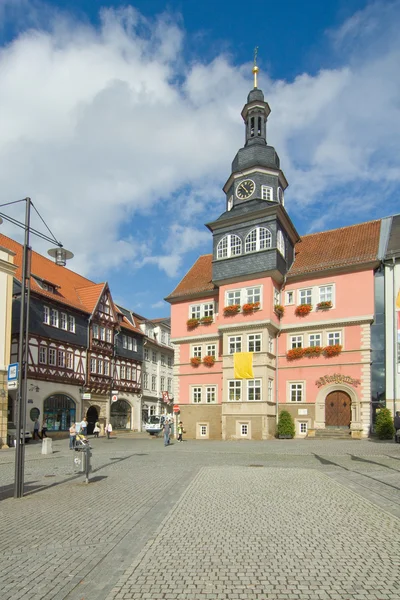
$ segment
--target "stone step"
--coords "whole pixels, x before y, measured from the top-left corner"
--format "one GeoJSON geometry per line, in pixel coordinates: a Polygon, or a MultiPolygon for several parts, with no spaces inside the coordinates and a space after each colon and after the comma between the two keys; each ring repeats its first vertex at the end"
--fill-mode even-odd
{"type": "Polygon", "coordinates": [[[315,431],[315,438],[324,439],[330,438],[331,439],[351,439],[351,434],[350,429],[343,429],[339,428],[337,429],[319,429],[315,431]]]}

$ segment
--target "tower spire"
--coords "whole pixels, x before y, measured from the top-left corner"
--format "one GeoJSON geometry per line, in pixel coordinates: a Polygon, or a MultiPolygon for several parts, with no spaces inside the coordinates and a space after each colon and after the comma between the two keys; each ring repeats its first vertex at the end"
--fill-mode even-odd
{"type": "Polygon", "coordinates": [[[258,50],[258,46],[256,46],[254,50],[254,63],[252,71],[254,76],[254,89],[257,89],[257,75],[259,71],[259,69],[256,63],[257,61],[258,50]]]}

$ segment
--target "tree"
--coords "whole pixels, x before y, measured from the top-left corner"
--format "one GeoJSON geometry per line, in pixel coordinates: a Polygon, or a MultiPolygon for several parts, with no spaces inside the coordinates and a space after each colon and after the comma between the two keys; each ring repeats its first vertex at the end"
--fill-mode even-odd
{"type": "Polygon", "coordinates": [[[279,415],[277,431],[278,437],[283,436],[293,438],[295,435],[295,427],[294,423],[293,418],[289,412],[285,410],[282,410],[279,415]]]}
{"type": "Polygon", "coordinates": [[[377,412],[375,424],[375,431],[379,439],[392,439],[394,435],[395,431],[394,427],[393,420],[390,410],[386,408],[382,408],[377,412]]]}

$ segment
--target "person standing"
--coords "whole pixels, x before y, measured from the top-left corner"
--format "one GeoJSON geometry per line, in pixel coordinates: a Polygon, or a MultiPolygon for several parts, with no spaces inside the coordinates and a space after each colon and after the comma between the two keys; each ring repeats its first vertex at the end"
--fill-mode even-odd
{"type": "Polygon", "coordinates": [[[178,442],[182,442],[183,440],[183,433],[184,431],[183,426],[183,422],[181,421],[179,421],[178,428],[178,442]]]}
{"type": "Polygon", "coordinates": [[[69,429],[70,438],[69,441],[69,449],[73,449],[75,448],[76,440],[76,436],[77,434],[76,429],[76,425],[74,422],[69,429]]]}
{"type": "Polygon", "coordinates": [[[87,422],[85,418],[83,418],[81,424],[81,431],[84,436],[88,435],[87,434],[87,422]]]}
{"type": "Polygon", "coordinates": [[[166,419],[164,425],[164,446],[168,446],[170,443],[170,425],[169,420],[166,419]]]}
{"type": "Polygon", "coordinates": [[[99,421],[96,421],[93,431],[95,439],[99,437],[100,429],[100,425],[99,421]]]}
{"type": "Polygon", "coordinates": [[[107,439],[110,439],[112,431],[112,427],[111,423],[108,423],[106,427],[107,439]]]}
{"type": "Polygon", "coordinates": [[[35,438],[40,439],[39,431],[40,427],[40,424],[38,418],[36,418],[34,422],[33,439],[33,440],[37,439],[35,438]]]}
{"type": "Polygon", "coordinates": [[[44,418],[42,423],[41,434],[41,439],[49,437],[47,435],[48,426],[47,428],[47,422],[46,418],[44,418]]]}
{"type": "Polygon", "coordinates": [[[395,438],[395,442],[400,443],[400,412],[398,411],[397,411],[394,418],[395,438]]]}

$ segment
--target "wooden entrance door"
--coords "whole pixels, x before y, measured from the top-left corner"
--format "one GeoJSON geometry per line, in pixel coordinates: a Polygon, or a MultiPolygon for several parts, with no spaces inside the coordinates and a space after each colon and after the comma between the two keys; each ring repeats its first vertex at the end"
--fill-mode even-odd
{"type": "Polygon", "coordinates": [[[325,426],[331,426],[342,427],[350,425],[351,417],[351,400],[348,394],[342,391],[335,391],[327,395],[325,402],[325,426]]]}

